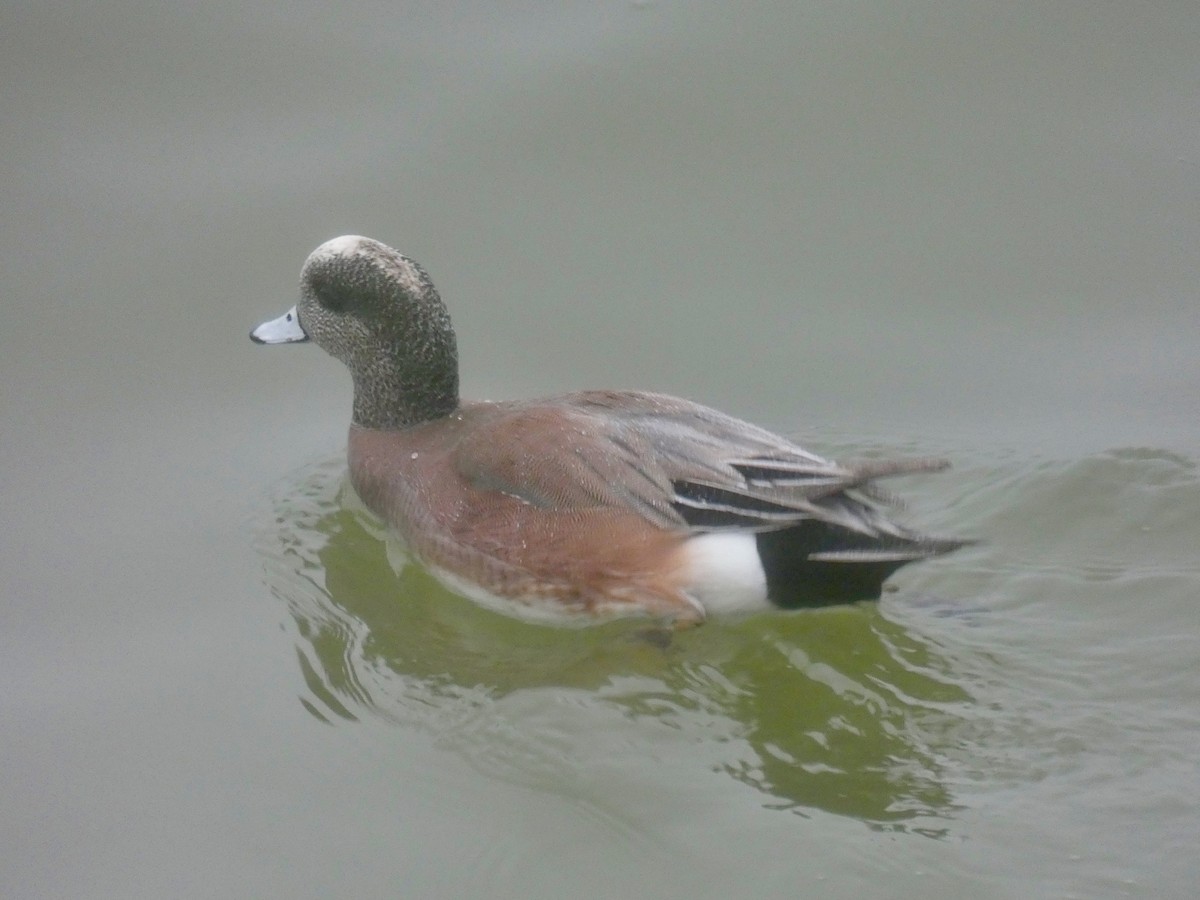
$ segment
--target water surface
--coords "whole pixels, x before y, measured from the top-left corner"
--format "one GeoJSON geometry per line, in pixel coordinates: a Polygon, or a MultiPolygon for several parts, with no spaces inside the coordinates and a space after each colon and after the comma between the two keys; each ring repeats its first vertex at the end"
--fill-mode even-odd
{"type": "Polygon", "coordinates": [[[0,29],[0,224],[4,237],[0,460],[6,477],[0,562],[0,893],[7,897],[497,896],[1192,897],[1200,832],[1199,544],[1200,366],[1194,100],[1200,90],[1200,21],[1187,6],[904,2],[895,5],[595,3],[553,9],[463,2],[407,11],[382,3],[9,6],[0,29]],[[317,243],[344,232],[369,234],[412,254],[433,273],[457,325],[466,394],[497,399],[603,386],[670,390],[788,433],[825,455],[934,454],[952,458],[952,472],[897,482],[911,520],[934,531],[983,537],[981,546],[903,571],[880,603],[708,624],[658,647],[636,622],[573,630],[515,622],[447,593],[403,558],[343,487],[349,378],[313,347],[254,348],[245,332],[293,303],[299,265],[317,243]]]}

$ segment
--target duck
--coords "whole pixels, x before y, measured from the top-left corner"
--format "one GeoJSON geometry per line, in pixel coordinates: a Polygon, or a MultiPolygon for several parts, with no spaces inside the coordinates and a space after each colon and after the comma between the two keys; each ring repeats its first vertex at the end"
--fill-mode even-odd
{"type": "Polygon", "coordinates": [[[944,470],[946,460],[926,458],[839,463],[809,452],[785,437],[698,403],[665,394],[632,390],[587,390],[530,400],[470,401],[460,398],[457,345],[448,311],[427,272],[416,261],[372,238],[348,234],[323,243],[309,255],[301,271],[299,302],[285,313],[256,327],[249,336],[258,344],[315,343],[348,367],[354,387],[347,453],[349,482],[364,505],[390,527],[414,559],[452,591],[490,607],[527,618],[587,622],[619,616],[643,616],[683,629],[715,616],[846,604],[879,599],[887,579],[901,566],[954,551],[970,541],[919,534],[887,517],[892,498],[875,484],[879,478],[944,470]]]}

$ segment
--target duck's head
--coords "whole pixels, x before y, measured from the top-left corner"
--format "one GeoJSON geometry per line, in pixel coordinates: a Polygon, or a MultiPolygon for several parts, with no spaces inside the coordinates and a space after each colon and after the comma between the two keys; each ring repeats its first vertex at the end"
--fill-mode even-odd
{"type": "Polygon", "coordinates": [[[458,406],[458,376],[455,338],[446,309],[427,273],[414,261],[382,243],[366,237],[347,235],[327,241],[311,253],[302,268],[300,301],[282,316],[261,325],[249,334],[256,343],[290,343],[311,340],[348,366],[355,382],[354,423],[371,428],[400,428],[446,416],[458,406]]]}

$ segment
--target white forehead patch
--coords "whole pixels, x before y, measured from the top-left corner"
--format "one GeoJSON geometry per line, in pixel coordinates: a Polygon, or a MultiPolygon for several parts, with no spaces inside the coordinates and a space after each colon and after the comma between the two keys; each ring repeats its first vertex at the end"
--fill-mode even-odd
{"type": "Polygon", "coordinates": [[[311,253],[308,261],[313,262],[322,259],[348,255],[352,255],[358,251],[363,241],[368,239],[358,235],[344,235],[332,239],[322,244],[311,253]]]}
{"type": "Polygon", "coordinates": [[[424,291],[425,285],[418,267],[410,260],[397,251],[373,239],[357,235],[344,235],[325,242],[310,254],[304,266],[305,273],[312,267],[339,258],[361,261],[377,267],[405,291],[413,295],[418,295],[424,291]]]}

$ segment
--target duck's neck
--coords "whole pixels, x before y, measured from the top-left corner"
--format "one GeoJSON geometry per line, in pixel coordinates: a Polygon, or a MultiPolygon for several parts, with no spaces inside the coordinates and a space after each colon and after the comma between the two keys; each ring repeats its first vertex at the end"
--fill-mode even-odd
{"type": "Polygon", "coordinates": [[[403,429],[450,415],[459,406],[457,357],[453,339],[451,334],[448,341],[444,338],[426,343],[420,347],[409,346],[401,353],[383,352],[367,362],[360,360],[354,368],[353,422],[360,427],[381,430],[403,429]]]}

